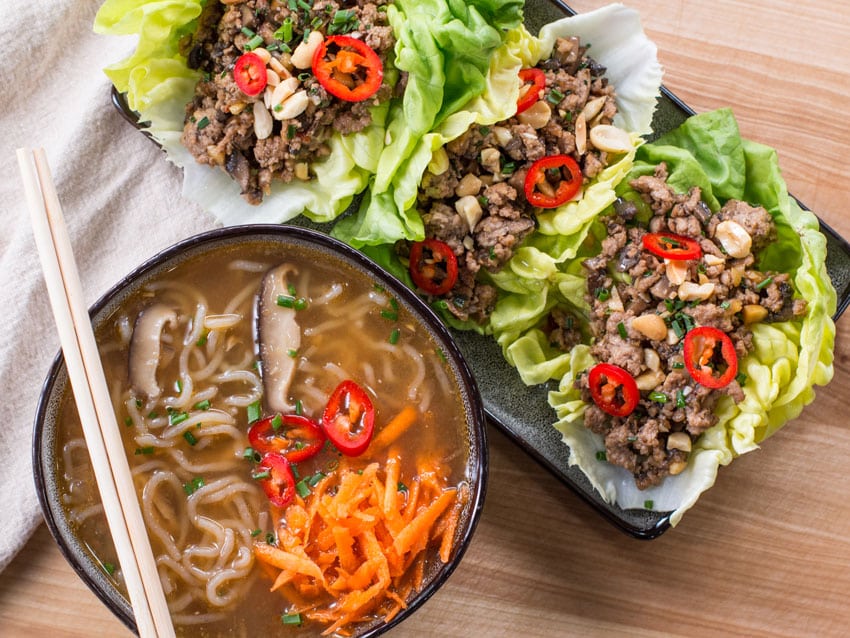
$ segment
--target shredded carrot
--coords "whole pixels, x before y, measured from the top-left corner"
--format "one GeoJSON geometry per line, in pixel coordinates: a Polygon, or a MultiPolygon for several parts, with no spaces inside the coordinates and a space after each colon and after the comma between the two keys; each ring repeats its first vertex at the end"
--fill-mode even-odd
{"type": "Polygon", "coordinates": [[[411,405],[406,406],[375,435],[370,443],[370,451],[377,451],[381,450],[395,441],[415,422],[417,414],[415,410],[411,405]]]}
{"type": "MultiPolygon", "coordinates": [[[[389,621],[405,608],[410,595],[421,588],[428,555],[445,562],[451,551],[453,538],[466,497],[448,483],[446,468],[441,460],[418,458],[414,476],[404,477],[402,456],[392,449],[383,465],[374,463],[357,470],[347,464],[321,480],[309,495],[297,499],[280,517],[277,546],[258,541],[254,547],[255,556],[266,571],[270,571],[271,588],[286,597],[290,611],[297,611],[308,619],[325,624],[324,634],[347,634],[355,624],[380,618],[389,621]]],[[[409,408],[402,411],[388,426],[398,433],[410,425],[396,425],[416,416],[415,409],[409,408]]]]}

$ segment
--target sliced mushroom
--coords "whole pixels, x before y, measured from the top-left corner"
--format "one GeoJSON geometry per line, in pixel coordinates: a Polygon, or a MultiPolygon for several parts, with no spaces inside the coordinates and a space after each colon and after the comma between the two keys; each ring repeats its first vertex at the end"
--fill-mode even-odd
{"type": "Polygon", "coordinates": [[[129,378],[131,387],[136,394],[151,399],[158,397],[163,392],[157,382],[156,373],[159,366],[161,351],[161,336],[166,324],[176,325],[177,319],[175,311],[164,304],[158,303],[143,310],[138,316],[135,322],[130,343],[129,358],[129,378]]]}
{"type": "Polygon", "coordinates": [[[296,320],[296,309],[279,305],[278,298],[289,297],[289,281],[297,271],[292,264],[283,264],[270,270],[262,280],[257,312],[257,333],[265,402],[268,411],[283,413],[293,412],[294,406],[288,402],[289,389],[295,372],[296,360],[291,354],[297,351],[301,343],[301,332],[296,320]]]}

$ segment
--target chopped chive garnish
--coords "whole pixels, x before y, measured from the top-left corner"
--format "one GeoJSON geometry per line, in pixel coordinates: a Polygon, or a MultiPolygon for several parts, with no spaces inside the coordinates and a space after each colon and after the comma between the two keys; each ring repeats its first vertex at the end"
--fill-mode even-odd
{"type": "Polygon", "coordinates": [[[205,480],[201,477],[194,477],[190,482],[183,484],[184,492],[188,495],[190,495],[205,485],[205,480]]]}
{"type": "Polygon", "coordinates": [[[135,453],[137,455],[150,455],[154,453],[155,449],[153,446],[148,446],[144,447],[136,448],[135,453]]]}
{"type": "Polygon", "coordinates": [[[115,570],[115,565],[111,563],[102,563],[102,566],[105,572],[110,576],[114,574],[115,570]]]}
{"type": "Polygon", "coordinates": [[[397,344],[398,341],[400,336],[400,332],[399,329],[394,329],[391,333],[388,342],[393,345],[397,344]]]}
{"type": "Polygon", "coordinates": [[[260,419],[260,405],[259,401],[250,404],[247,408],[247,412],[248,424],[253,423],[260,419]]]}
{"type": "Polygon", "coordinates": [[[311,487],[315,487],[326,475],[320,471],[318,471],[308,478],[307,481],[311,487]]]}
{"type": "Polygon", "coordinates": [[[210,120],[207,116],[203,116],[197,123],[197,128],[200,130],[204,129],[204,128],[210,124],[210,120]]]}
{"type": "Polygon", "coordinates": [[[295,349],[288,349],[287,351],[287,355],[291,358],[296,358],[298,355],[298,351],[295,349]]]}
{"type": "Polygon", "coordinates": [[[551,104],[555,105],[559,104],[564,97],[564,94],[556,89],[552,88],[546,97],[546,101],[551,104]]]}
{"type": "Polygon", "coordinates": [[[202,347],[207,344],[208,338],[208,334],[209,334],[208,330],[204,330],[196,342],[197,347],[202,347]]]}
{"type": "Polygon", "coordinates": [[[623,340],[628,340],[628,333],[626,328],[623,322],[619,322],[617,325],[617,329],[620,336],[623,340]]]}
{"type": "Polygon", "coordinates": [[[263,471],[256,473],[252,474],[252,479],[257,480],[261,480],[270,478],[271,474],[269,470],[263,470],[263,471]]]}
{"type": "Polygon", "coordinates": [[[139,399],[138,398],[135,402],[135,404],[137,408],[141,408],[143,406],[143,402],[139,399]]]}
{"type": "Polygon", "coordinates": [[[280,28],[275,31],[274,35],[275,39],[279,40],[283,42],[288,42],[292,39],[293,33],[293,26],[291,18],[287,17],[282,23],[280,28]]]}
{"type": "Polygon", "coordinates": [[[266,535],[266,542],[270,545],[276,545],[277,543],[277,539],[274,533],[269,531],[266,535]]]}
{"type": "Polygon", "coordinates": [[[261,534],[262,532],[262,530],[258,528],[259,529],[255,529],[251,532],[251,536],[254,537],[255,537],[261,534]]]}
{"type": "Polygon", "coordinates": [[[290,283],[287,284],[287,289],[290,295],[295,296],[296,296],[297,292],[297,290],[294,284],[290,282],[290,283]]]}
{"type": "Polygon", "coordinates": [[[174,386],[175,390],[178,394],[183,392],[182,391],[183,385],[182,386],[182,381],[178,379],[177,381],[176,379],[174,386]]]}
{"type": "Polygon", "coordinates": [[[296,481],[300,480],[301,478],[300,473],[298,469],[298,467],[296,463],[292,463],[291,465],[291,469],[293,473],[293,475],[296,481]]]}
{"type": "Polygon", "coordinates": [[[435,351],[438,357],[443,361],[447,361],[447,358],[445,353],[442,348],[438,347],[435,350],[435,351]]]}
{"type": "Polygon", "coordinates": [[[254,459],[255,450],[251,447],[246,447],[244,451],[243,452],[243,458],[250,460],[254,459]]]}
{"type": "Polygon", "coordinates": [[[674,361],[670,366],[674,369],[682,369],[685,367],[683,362],[678,361],[674,361]]]}
{"type": "Polygon", "coordinates": [[[297,310],[303,310],[307,308],[308,304],[307,300],[303,297],[299,297],[294,303],[294,308],[297,310]]]}
{"type": "Polygon", "coordinates": [[[736,376],[736,380],[739,384],[740,386],[744,386],[747,380],[747,375],[742,372],[739,372],[736,376]]]}
{"type": "Polygon", "coordinates": [[[599,288],[596,292],[596,298],[599,300],[604,302],[610,298],[611,294],[610,290],[606,288],[599,288]]]}
{"type": "Polygon", "coordinates": [[[389,300],[390,305],[393,310],[397,312],[399,311],[399,306],[398,302],[395,298],[391,297],[389,300]]]}
{"type": "Polygon", "coordinates": [[[303,414],[303,405],[301,400],[300,399],[295,401],[295,414],[299,416],[303,414]]]}
{"type": "Polygon", "coordinates": [[[679,388],[676,395],[676,404],[677,408],[685,408],[686,404],[685,397],[683,391],[679,388]]]}
{"type": "Polygon", "coordinates": [[[281,615],[281,620],[282,624],[287,625],[293,625],[300,626],[302,623],[302,621],[300,613],[285,613],[281,615]]]}
{"type": "Polygon", "coordinates": [[[197,438],[193,435],[191,431],[188,430],[183,433],[183,438],[187,441],[189,445],[194,446],[197,442],[197,438]]]}
{"type": "Polygon", "coordinates": [[[686,332],[678,318],[671,322],[671,327],[678,338],[683,337],[686,332]]]}
{"type": "Polygon", "coordinates": [[[297,127],[295,125],[291,124],[289,126],[288,124],[286,135],[287,135],[287,139],[293,139],[297,131],[297,127]]]}
{"type": "Polygon", "coordinates": [[[501,173],[504,175],[510,175],[514,173],[516,169],[516,162],[509,162],[504,164],[501,168],[501,173]]]}
{"type": "Polygon", "coordinates": [[[402,492],[407,492],[408,490],[407,486],[403,483],[398,481],[397,486],[397,491],[402,492]]]}
{"type": "Polygon", "coordinates": [[[242,34],[249,38],[253,38],[256,34],[254,31],[247,27],[242,27],[241,30],[242,34]]]}
{"type": "Polygon", "coordinates": [[[756,283],[755,289],[760,290],[770,285],[773,281],[773,277],[769,276],[757,284],[756,283]]]}
{"type": "Polygon", "coordinates": [[[204,400],[197,403],[193,406],[195,410],[200,410],[204,411],[209,409],[211,405],[209,400],[204,400]]]}
{"type": "Polygon", "coordinates": [[[189,418],[189,414],[185,412],[173,412],[169,414],[168,421],[170,425],[175,425],[181,423],[185,421],[189,418]]]}
{"type": "Polygon", "coordinates": [[[294,308],[295,302],[296,300],[294,296],[284,295],[278,295],[276,302],[278,306],[289,308],[294,308]]]}
{"type": "Polygon", "coordinates": [[[644,503],[644,507],[645,509],[649,509],[651,510],[654,506],[654,501],[652,500],[645,500],[644,503]]]}
{"type": "Polygon", "coordinates": [[[491,246],[488,251],[488,255],[489,259],[494,260],[496,259],[496,255],[495,248],[491,246]]]}
{"type": "Polygon", "coordinates": [[[129,426],[128,427],[133,425],[133,421],[131,417],[130,418],[129,416],[125,418],[124,421],[125,426],[129,426]]]}
{"type": "Polygon", "coordinates": [[[282,416],[279,414],[277,414],[272,418],[271,422],[272,430],[277,431],[283,424],[282,416]]]}
{"type": "Polygon", "coordinates": [[[721,308],[724,309],[724,310],[729,308],[731,304],[730,303],[729,301],[723,301],[720,305],[721,308]]]}
{"type": "Polygon", "coordinates": [[[665,393],[658,391],[652,391],[649,395],[649,399],[654,402],[662,404],[668,402],[668,397],[665,393]]]}
{"type": "Polygon", "coordinates": [[[596,459],[600,461],[605,461],[607,460],[607,456],[606,451],[602,450],[603,451],[597,451],[596,454],[596,459]]]}
{"type": "Polygon", "coordinates": [[[304,11],[309,13],[311,11],[311,7],[308,3],[303,0],[296,0],[296,2],[297,6],[304,10],[304,11]]]}
{"type": "Polygon", "coordinates": [[[277,104],[273,106],[273,110],[276,112],[280,112],[283,108],[283,105],[281,104],[277,104]]]}
{"type": "Polygon", "coordinates": [[[489,203],[489,202],[488,198],[482,195],[477,198],[479,203],[482,207],[486,207],[489,203]]]}
{"type": "Polygon", "coordinates": [[[156,411],[152,411],[146,416],[150,419],[154,419],[158,417],[159,416],[157,412],[156,411]]]}
{"type": "Polygon", "coordinates": [[[395,322],[398,318],[398,313],[391,310],[383,309],[380,314],[384,318],[395,322]]]}

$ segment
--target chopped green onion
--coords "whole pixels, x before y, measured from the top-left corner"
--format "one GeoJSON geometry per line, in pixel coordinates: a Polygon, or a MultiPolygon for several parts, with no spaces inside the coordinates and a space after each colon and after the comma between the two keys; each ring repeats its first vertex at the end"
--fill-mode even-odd
{"type": "Polygon", "coordinates": [[[253,38],[256,34],[254,31],[247,27],[242,27],[241,30],[242,34],[249,38],[253,38]]]}
{"type": "Polygon", "coordinates": [[[281,615],[281,620],[282,624],[287,625],[293,625],[300,626],[302,623],[302,619],[300,613],[285,613],[281,615]]]}
{"type": "Polygon", "coordinates": [[[246,51],[252,51],[260,46],[265,43],[261,35],[256,35],[252,38],[247,42],[246,42],[244,47],[246,51]]]}
{"type": "Polygon", "coordinates": [[[296,300],[294,296],[282,295],[278,295],[276,302],[278,306],[289,308],[294,308],[295,302],[296,300]]]}
{"type": "Polygon", "coordinates": [[[602,450],[596,452],[596,459],[600,461],[605,461],[607,460],[607,456],[606,451],[602,450]]]}
{"type": "Polygon", "coordinates": [[[270,478],[271,474],[269,470],[263,470],[263,471],[256,473],[252,474],[252,479],[257,480],[261,480],[270,478]]]}
{"type": "Polygon", "coordinates": [[[197,439],[190,430],[186,430],[183,434],[183,438],[187,441],[189,445],[193,446],[197,444],[197,439]]]}
{"type": "Polygon", "coordinates": [[[611,294],[610,290],[605,288],[599,288],[596,292],[596,298],[601,301],[606,301],[610,298],[611,294]]]}
{"type": "Polygon", "coordinates": [[[303,414],[303,405],[301,400],[300,399],[295,401],[295,414],[299,416],[303,414]]]}
{"type": "Polygon", "coordinates": [[[683,391],[679,388],[676,395],[676,404],[677,408],[685,408],[686,404],[685,397],[683,391]]]}
{"type": "Polygon", "coordinates": [[[154,453],[155,449],[153,446],[148,446],[144,447],[136,448],[135,453],[137,455],[150,455],[154,453]]]}
{"type": "Polygon", "coordinates": [[[302,72],[297,76],[299,81],[303,83],[310,79],[311,75],[311,73],[307,72],[302,72]]]}
{"type": "Polygon", "coordinates": [[[277,539],[274,533],[272,532],[267,532],[266,537],[266,542],[270,545],[276,545],[277,543],[277,539]]]}
{"type": "Polygon", "coordinates": [[[149,419],[153,419],[158,418],[159,414],[155,411],[151,411],[147,416],[149,419]]]}
{"type": "Polygon", "coordinates": [[[311,492],[310,486],[307,482],[308,479],[304,478],[296,484],[296,491],[302,498],[306,498],[311,492]]]}
{"type": "Polygon", "coordinates": [[[287,351],[287,355],[291,358],[296,358],[298,355],[298,351],[295,349],[288,349],[287,351]]]}
{"type": "Polygon", "coordinates": [[[443,361],[447,361],[447,358],[445,353],[442,348],[438,347],[435,350],[435,351],[438,357],[443,361]]]}
{"type": "Polygon", "coordinates": [[[653,509],[654,505],[654,501],[652,500],[645,500],[644,503],[644,508],[649,510],[653,509]]]}
{"type": "Polygon", "coordinates": [[[308,304],[307,300],[305,298],[301,297],[296,300],[294,304],[294,308],[297,310],[303,310],[307,308],[308,304]]]}
{"type": "Polygon", "coordinates": [[[190,482],[183,484],[183,489],[186,494],[190,495],[205,485],[205,480],[201,477],[194,477],[190,482]]]}
{"type": "Polygon", "coordinates": [[[747,375],[742,372],[739,372],[736,376],[736,380],[739,384],[740,386],[744,386],[747,380],[747,375]]]}
{"type": "Polygon", "coordinates": [[[623,340],[627,340],[628,338],[628,333],[626,328],[623,322],[619,322],[617,325],[617,329],[620,336],[623,340]]]}
{"type": "Polygon", "coordinates": [[[668,402],[668,397],[665,393],[658,391],[651,391],[648,397],[651,401],[662,404],[668,402]]]}
{"type": "Polygon", "coordinates": [[[678,361],[674,361],[670,366],[674,369],[683,369],[685,366],[683,362],[678,361]]]}
{"type": "Polygon", "coordinates": [[[730,303],[728,300],[727,301],[723,301],[720,305],[721,308],[724,309],[724,310],[729,308],[731,304],[730,303]]]}
{"type": "Polygon", "coordinates": [[[398,343],[400,335],[400,331],[397,328],[392,331],[388,340],[391,345],[394,345],[398,343]]]}
{"type": "Polygon", "coordinates": [[[383,318],[388,320],[395,321],[398,319],[398,313],[390,310],[384,309],[380,313],[383,318]]]}
{"type": "Polygon", "coordinates": [[[551,104],[555,105],[559,104],[564,97],[564,94],[557,90],[553,88],[546,97],[546,101],[551,104]]]}
{"type": "Polygon", "coordinates": [[[125,426],[129,426],[128,427],[133,425],[133,419],[129,416],[125,418],[124,421],[125,426]]]}
{"type": "Polygon", "coordinates": [[[292,39],[293,33],[293,24],[291,18],[287,17],[282,23],[280,28],[275,31],[274,35],[275,39],[279,40],[283,42],[288,42],[292,39]]]}
{"type": "Polygon", "coordinates": [[[204,129],[204,128],[210,124],[210,120],[207,116],[203,116],[197,123],[197,128],[200,130],[204,129]]]}
{"type": "Polygon", "coordinates": [[[316,473],[306,479],[308,483],[311,487],[315,487],[326,475],[320,471],[317,471],[316,473]]]}
{"type": "Polygon", "coordinates": [[[262,532],[262,530],[258,528],[252,531],[251,534],[252,537],[255,537],[261,534],[262,532]]]}
{"type": "Polygon", "coordinates": [[[174,386],[175,390],[178,394],[183,392],[182,391],[182,382],[180,379],[176,380],[174,386]]]}
{"type": "Polygon", "coordinates": [[[197,347],[202,347],[207,344],[209,331],[208,330],[204,330],[196,342],[197,347]]]}
{"type": "Polygon", "coordinates": [[[397,486],[397,491],[402,492],[407,492],[408,490],[407,486],[403,483],[398,481],[397,486]]]}
{"type": "Polygon", "coordinates": [[[297,131],[297,127],[293,124],[289,124],[291,125],[288,125],[286,135],[287,135],[287,139],[293,139],[297,131]]]}
{"type": "Polygon", "coordinates": [[[766,287],[770,285],[773,281],[773,277],[769,276],[757,284],[756,284],[755,288],[758,290],[761,290],[766,287]]]}
{"type": "Polygon", "coordinates": [[[282,416],[279,414],[277,414],[272,418],[271,422],[272,430],[277,431],[283,424],[282,416]]]}
{"type": "Polygon", "coordinates": [[[138,398],[135,402],[135,404],[137,408],[141,408],[143,406],[143,402],[139,399],[138,398]]]}
{"type": "Polygon", "coordinates": [[[105,572],[110,576],[114,574],[115,570],[115,565],[111,563],[102,563],[102,566],[105,572]]]}
{"type": "Polygon", "coordinates": [[[170,425],[175,425],[181,423],[185,421],[189,418],[189,414],[185,412],[173,412],[169,414],[168,421],[170,425]]]}
{"type": "Polygon", "coordinates": [[[247,412],[248,424],[253,423],[260,419],[260,403],[261,402],[257,401],[247,406],[247,412]]]}
{"type": "Polygon", "coordinates": [[[204,411],[209,409],[211,404],[209,400],[204,400],[197,403],[193,406],[195,410],[200,410],[204,411]]]}
{"type": "Polygon", "coordinates": [[[686,331],[683,327],[681,323],[677,317],[671,324],[671,327],[678,338],[684,337],[686,331]]]}

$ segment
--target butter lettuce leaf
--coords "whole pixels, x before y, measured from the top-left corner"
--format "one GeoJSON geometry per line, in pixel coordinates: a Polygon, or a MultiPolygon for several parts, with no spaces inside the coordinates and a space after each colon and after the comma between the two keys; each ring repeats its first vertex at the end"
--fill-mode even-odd
{"type": "MultiPolygon", "coordinates": [[[[836,308],[836,294],[826,270],[826,242],[814,213],[802,209],[788,193],[773,149],[741,138],[732,111],[724,109],[691,117],[680,128],[637,150],[635,166],[617,190],[624,193],[631,178],[651,172],[659,161],[667,162],[671,184],[682,193],[692,185],[702,186],[704,197],[714,211],[730,197],[765,206],[777,224],[778,239],[758,255],[759,267],[787,272],[791,274],[797,294],[808,302],[806,315],[794,321],[756,324],[753,328],[754,351],[739,364],[747,379],[743,387],[745,399],[737,404],[726,396],[717,404],[718,423],[697,440],[684,473],[666,478],[661,485],[640,491],[628,471],[597,459],[596,453],[604,449],[603,440],[583,426],[584,404],[573,385],[578,374],[593,365],[588,346],[579,346],[569,355],[548,351],[543,337],[528,329],[504,345],[525,378],[539,382],[542,374],[550,370],[560,377],[559,389],[548,396],[558,418],[555,426],[570,449],[570,464],[577,464],[604,498],[624,508],[642,508],[649,501],[657,511],[671,511],[673,525],[715,481],[719,467],[752,450],[799,413],[814,397],[814,386],[827,384],[832,378],[835,329],[831,318],[836,308]]],[[[585,286],[561,288],[565,302],[580,310],[584,307],[585,286]]],[[[561,270],[581,277],[574,262],[561,270]]],[[[527,305],[537,308],[539,300],[531,298],[527,305]]]]}
{"type": "Polygon", "coordinates": [[[128,58],[104,69],[118,90],[126,94],[129,106],[140,114],[140,120],[149,123],[147,131],[165,149],[168,159],[184,169],[183,195],[201,205],[225,225],[287,221],[302,213],[316,222],[332,221],[345,211],[379,171],[388,180],[402,166],[408,166],[409,156],[421,137],[463,104],[483,90],[491,52],[501,44],[505,30],[519,25],[523,3],[513,0],[423,0],[398,0],[388,7],[388,18],[397,40],[393,58],[384,68],[385,78],[395,85],[402,71],[408,75],[404,95],[371,108],[372,124],[362,131],[346,136],[335,133],[330,140],[330,158],[313,166],[316,178],[309,182],[275,183],[262,204],[254,207],[241,198],[238,185],[223,171],[198,164],[181,143],[185,104],[189,102],[200,74],[188,68],[178,49],[180,38],[193,31],[205,0],[106,0],[97,13],[93,30],[104,35],[138,35],[136,48],[128,58]]]}

